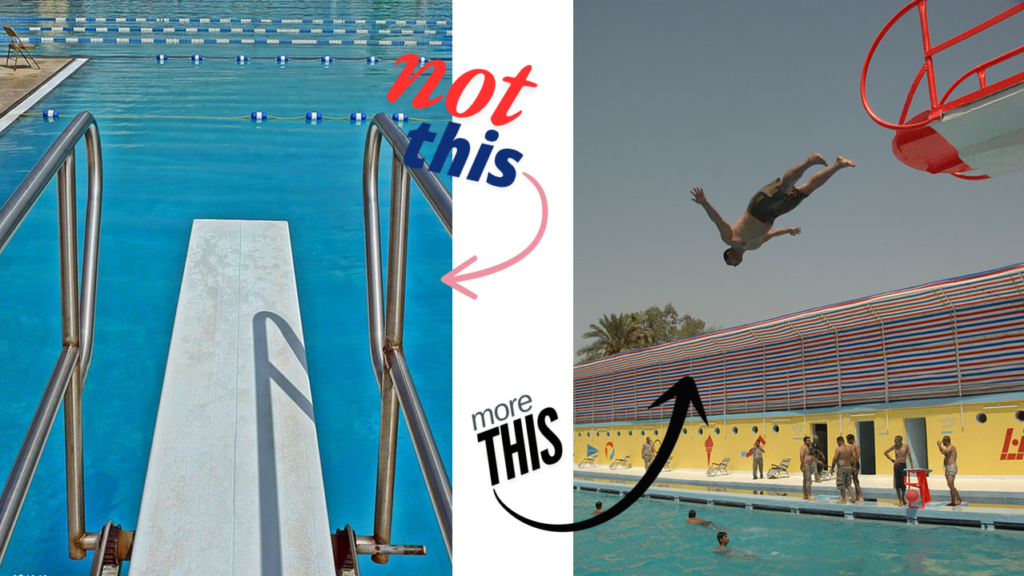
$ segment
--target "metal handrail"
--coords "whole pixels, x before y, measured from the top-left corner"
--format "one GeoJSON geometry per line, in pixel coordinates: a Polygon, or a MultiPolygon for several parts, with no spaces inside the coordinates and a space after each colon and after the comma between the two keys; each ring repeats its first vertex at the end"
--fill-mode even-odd
{"type": "MultiPolygon", "coordinates": [[[[1024,10],[1024,2],[1020,2],[991,18],[932,48],[927,16],[927,0],[912,0],[886,24],[871,46],[863,64],[860,87],[862,104],[870,117],[881,126],[894,130],[919,128],[928,125],[934,118],[930,115],[923,120],[904,124],[904,120],[921,79],[926,76],[928,81],[930,108],[928,112],[933,113],[942,105],[953,90],[967,77],[978,72],[981,86],[974,94],[981,92],[986,88],[984,74],[988,67],[1017,55],[1024,47],[1016,49],[976,67],[957,80],[940,100],[938,98],[932,56],[949,48],[991,27],[1024,10]],[[921,24],[923,53],[925,61],[913,83],[906,99],[903,114],[897,124],[886,122],[873,112],[868,102],[866,92],[866,76],[874,53],[883,38],[895,23],[916,6],[921,24]]],[[[981,177],[968,177],[968,179],[977,179],[981,177]]]]}
{"type": "Polygon", "coordinates": [[[93,343],[102,191],[102,164],[99,131],[94,117],[87,111],[76,116],[50,147],[0,210],[0,254],[4,249],[52,179],[57,176],[58,190],[63,347],[0,498],[0,561],[2,561],[63,396],[64,405],[68,509],[69,552],[72,559],[83,559],[88,549],[96,549],[99,533],[85,533],[81,395],[91,360],[93,343]],[[81,285],[78,279],[75,173],[75,146],[84,137],[87,151],[88,191],[81,285]]]}
{"type": "MultiPolygon", "coordinates": [[[[406,255],[411,174],[449,235],[452,231],[452,197],[435,174],[424,167],[410,169],[402,163],[410,140],[387,114],[379,113],[371,120],[366,139],[363,168],[363,191],[369,333],[371,360],[382,398],[377,490],[375,509],[374,540],[379,544],[390,544],[397,433],[397,415],[400,404],[434,509],[438,524],[450,558],[452,554],[452,498],[451,485],[407,366],[402,346],[404,314],[406,255]],[[378,177],[382,136],[386,138],[393,148],[386,309],[383,289],[378,192],[378,177]]],[[[375,563],[387,563],[387,554],[378,554],[371,557],[375,563]]]]}

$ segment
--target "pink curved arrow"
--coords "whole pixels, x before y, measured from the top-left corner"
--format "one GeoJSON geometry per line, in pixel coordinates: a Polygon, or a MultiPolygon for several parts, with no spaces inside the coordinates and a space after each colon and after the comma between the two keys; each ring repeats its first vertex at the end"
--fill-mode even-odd
{"type": "Polygon", "coordinates": [[[477,294],[464,287],[459,283],[466,281],[490,275],[510,267],[523,259],[536,248],[545,232],[548,218],[548,208],[545,194],[539,182],[527,173],[522,174],[534,185],[540,195],[542,210],[542,216],[539,230],[532,242],[521,252],[509,260],[488,268],[460,275],[462,271],[477,260],[477,256],[473,256],[440,278],[442,282],[472,299],[477,299],[477,294]]]}

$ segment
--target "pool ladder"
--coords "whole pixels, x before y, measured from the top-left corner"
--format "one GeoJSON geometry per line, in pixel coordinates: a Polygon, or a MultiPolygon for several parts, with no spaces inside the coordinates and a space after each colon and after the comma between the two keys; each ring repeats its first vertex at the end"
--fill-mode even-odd
{"type": "MultiPolygon", "coordinates": [[[[452,493],[449,479],[418,397],[403,352],[403,331],[410,181],[411,174],[449,236],[452,232],[452,197],[435,174],[423,167],[412,169],[405,166],[403,160],[410,140],[387,114],[379,113],[370,121],[365,144],[363,170],[363,198],[370,350],[373,367],[381,393],[381,415],[378,458],[378,469],[373,540],[379,544],[390,543],[399,406],[404,416],[449,557],[452,553],[452,493]],[[391,189],[386,300],[383,286],[379,212],[378,179],[382,136],[392,145],[391,189]]],[[[372,559],[380,564],[387,561],[387,556],[375,554],[372,559]]]]}
{"type": "MultiPolygon", "coordinates": [[[[63,347],[0,498],[0,559],[1,563],[62,400],[64,401],[69,554],[72,559],[85,559],[87,550],[95,550],[90,576],[120,574],[121,562],[129,560],[134,533],[108,521],[100,532],[85,532],[82,415],[81,396],[92,358],[102,196],[102,160],[99,132],[94,116],[83,111],[69,123],[0,210],[0,255],[50,182],[57,176],[63,347]],[[78,278],[75,147],[84,138],[87,153],[88,189],[81,283],[78,278]]],[[[398,546],[390,544],[397,435],[397,412],[401,406],[449,556],[452,552],[452,488],[408,369],[402,347],[408,219],[411,174],[450,236],[452,231],[452,197],[436,175],[423,168],[408,170],[402,161],[410,140],[390,118],[381,112],[370,121],[364,154],[363,188],[370,356],[382,399],[374,536],[357,536],[349,525],[332,535],[337,573],[359,575],[357,554],[370,554],[375,562],[386,563],[390,554],[424,554],[423,546],[398,546]],[[377,180],[382,136],[393,147],[388,280],[386,306],[383,289],[377,180]]]]}
{"type": "Polygon", "coordinates": [[[110,574],[109,562],[118,568],[129,553],[133,532],[121,530],[109,521],[99,533],[85,532],[83,468],[82,393],[91,361],[93,344],[102,190],[102,164],[99,132],[94,116],[84,111],[75,117],[45,153],[0,210],[0,254],[4,249],[50,182],[57,176],[62,322],[62,349],[0,498],[0,561],[2,561],[62,399],[64,403],[64,412],[69,552],[71,559],[84,559],[88,550],[96,550],[91,574],[110,574]],[[87,153],[88,189],[81,282],[79,283],[76,211],[76,144],[84,138],[87,153]]]}

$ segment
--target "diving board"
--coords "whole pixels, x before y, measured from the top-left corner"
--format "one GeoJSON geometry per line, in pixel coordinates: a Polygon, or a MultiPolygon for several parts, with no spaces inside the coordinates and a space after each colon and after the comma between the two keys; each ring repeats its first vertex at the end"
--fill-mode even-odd
{"type": "Polygon", "coordinates": [[[305,354],[288,226],[284,221],[195,220],[193,225],[178,303],[130,567],[132,576],[196,574],[272,575],[291,574],[335,576],[329,522],[305,354]]]}
{"type": "Polygon", "coordinates": [[[974,102],[943,114],[941,121],[933,123],[934,131],[953,147],[965,166],[993,177],[1024,169],[1024,82],[993,94],[974,102]]]}

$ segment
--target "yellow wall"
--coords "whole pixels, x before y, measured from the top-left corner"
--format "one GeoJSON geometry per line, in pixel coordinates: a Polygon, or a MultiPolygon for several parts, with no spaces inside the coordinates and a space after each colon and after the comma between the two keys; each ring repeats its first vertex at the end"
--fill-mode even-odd
{"type": "MultiPolygon", "coordinates": [[[[1009,428],[1011,441],[1008,450],[1015,455],[1024,443],[1024,422],[1017,421],[1017,412],[1024,409],[1024,400],[1009,401],[963,404],[963,418],[960,405],[912,408],[866,409],[858,412],[804,415],[796,414],[766,419],[751,416],[709,419],[709,427],[691,414],[687,419],[686,434],[681,436],[673,453],[672,468],[703,469],[727,456],[732,458],[728,470],[750,472],[752,461],[741,454],[751,448],[759,435],[765,439],[764,471],[783,458],[791,458],[790,473],[799,473],[798,455],[803,436],[811,436],[812,423],[826,423],[828,435],[820,441],[830,464],[836,444],[835,436],[853,433],[862,444],[855,422],[873,420],[875,431],[875,462],[877,474],[891,474],[892,465],[882,453],[893,444],[896,434],[908,439],[904,424],[906,418],[925,418],[927,446],[915,446],[915,450],[927,449],[932,476],[941,476],[943,458],[935,443],[947,433],[958,450],[959,475],[1024,475],[1024,450],[1021,459],[1000,460],[1009,428]],[[977,413],[985,413],[987,421],[980,424],[976,419],[977,413]],[[710,438],[713,445],[709,455],[704,443],[710,438]]],[[[642,466],[641,446],[648,434],[656,441],[664,438],[667,422],[614,425],[576,425],[573,434],[573,462],[579,462],[586,456],[588,444],[598,450],[597,465],[609,465],[613,448],[615,458],[631,455],[630,464],[642,466]]]]}

